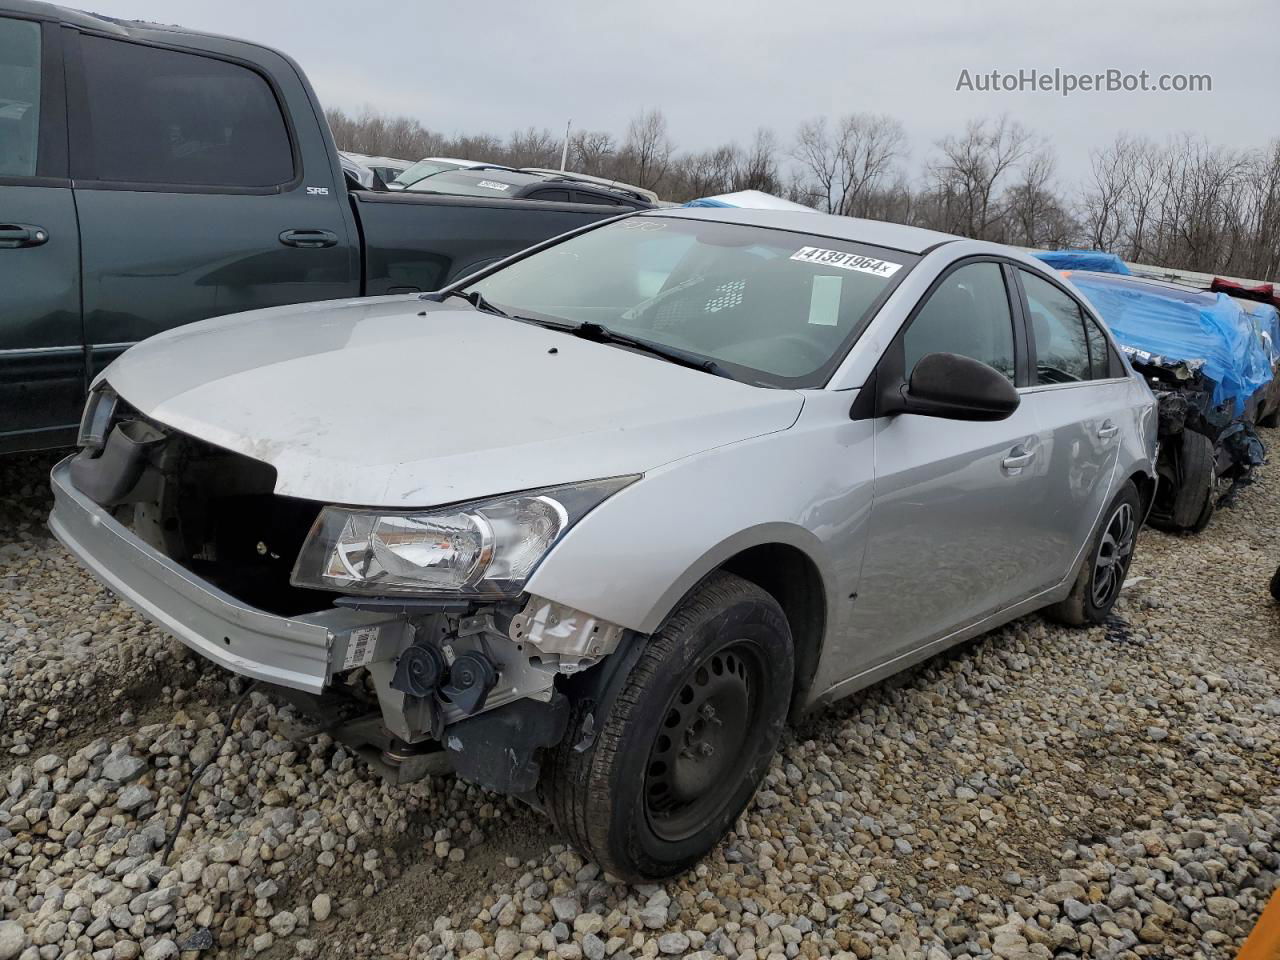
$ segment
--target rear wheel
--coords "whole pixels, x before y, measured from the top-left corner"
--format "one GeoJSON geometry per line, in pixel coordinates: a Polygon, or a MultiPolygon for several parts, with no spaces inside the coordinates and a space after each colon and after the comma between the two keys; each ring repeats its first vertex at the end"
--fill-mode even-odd
{"type": "Polygon", "coordinates": [[[573,844],[615,876],[635,882],[659,879],[685,870],[712,849],[746,806],[767,771],[785,723],[794,672],[794,655],[787,620],[775,600],[758,587],[734,575],[716,573],[697,589],[645,644],[637,659],[596,708],[590,726],[598,733],[582,750],[585,710],[576,716],[563,743],[545,763],[540,789],[548,812],[573,844]]]}
{"type": "Polygon", "coordinates": [[[1136,486],[1129,480],[1104,513],[1102,522],[1080,564],[1075,581],[1067,598],[1047,608],[1045,613],[1057,621],[1073,626],[1099,624],[1106,620],[1118,598],[1132,560],[1142,513],[1142,500],[1136,486]]]}

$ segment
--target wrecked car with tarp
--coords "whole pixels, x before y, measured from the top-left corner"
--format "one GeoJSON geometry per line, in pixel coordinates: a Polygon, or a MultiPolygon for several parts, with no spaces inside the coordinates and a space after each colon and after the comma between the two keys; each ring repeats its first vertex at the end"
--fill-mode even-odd
{"type": "Polygon", "coordinates": [[[1100,313],[1136,370],[1146,378],[1159,402],[1160,486],[1149,519],[1162,528],[1197,532],[1207,526],[1218,503],[1263,460],[1264,448],[1253,426],[1275,424],[1280,403],[1275,391],[1276,337],[1280,330],[1274,306],[1258,301],[1238,300],[1222,292],[1195,289],[1125,274],[1120,268],[1098,272],[1092,263],[1072,269],[1072,260],[1058,252],[1050,262],[1059,267],[1100,313]]]}

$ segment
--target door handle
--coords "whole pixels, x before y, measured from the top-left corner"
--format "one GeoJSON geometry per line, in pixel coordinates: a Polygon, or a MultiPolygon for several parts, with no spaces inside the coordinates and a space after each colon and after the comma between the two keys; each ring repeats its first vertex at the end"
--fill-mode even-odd
{"type": "Polygon", "coordinates": [[[280,232],[279,239],[281,243],[293,247],[311,249],[332,247],[337,244],[338,239],[336,234],[330,230],[310,229],[293,229],[280,232]]]}
{"type": "Polygon", "coordinates": [[[1097,437],[1101,439],[1110,439],[1118,434],[1119,428],[1108,418],[1097,431],[1097,437]]]}
{"type": "Polygon", "coordinates": [[[1035,458],[1036,451],[1026,451],[1024,447],[1020,446],[1014,448],[1010,456],[1006,457],[1002,460],[1002,467],[1006,470],[1013,472],[1018,472],[1035,458]]]}
{"type": "Polygon", "coordinates": [[[47,242],[49,238],[48,232],[42,227],[28,224],[0,223],[0,248],[14,248],[38,246],[47,242]]]}

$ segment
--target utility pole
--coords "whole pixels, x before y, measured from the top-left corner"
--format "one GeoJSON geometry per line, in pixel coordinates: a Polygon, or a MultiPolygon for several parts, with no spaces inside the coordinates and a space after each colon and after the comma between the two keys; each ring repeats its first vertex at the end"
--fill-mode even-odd
{"type": "Polygon", "coordinates": [[[572,122],[572,119],[569,119],[566,124],[566,131],[562,148],[562,154],[560,168],[562,172],[566,171],[567,165],[567,155],[572,122]]]}

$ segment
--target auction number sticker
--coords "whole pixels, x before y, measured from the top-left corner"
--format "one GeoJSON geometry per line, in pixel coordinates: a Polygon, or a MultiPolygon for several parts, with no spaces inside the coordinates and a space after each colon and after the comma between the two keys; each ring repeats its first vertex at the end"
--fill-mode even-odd
{"type": "Polygon", "coordinates": [[[346,670],[365,665],[371,660],[374,654],[379,630],[376,626],[353,629],[349,635],[345,652],[342,669],[346,670]]]}
{"type": "Polygon", "coordinates": [[[886,277],[891,276],[900,269],[901,264],[847,252],[807,246],[800,249],[789,258],[792,260],[811,263],[886,277]]]}
{"type": "Polygon", "coordinates": [[[478,187],[502,191],[506,191],[510,189],[510,184],[488,180],[481,180],[476,183],[478,187]]]}

